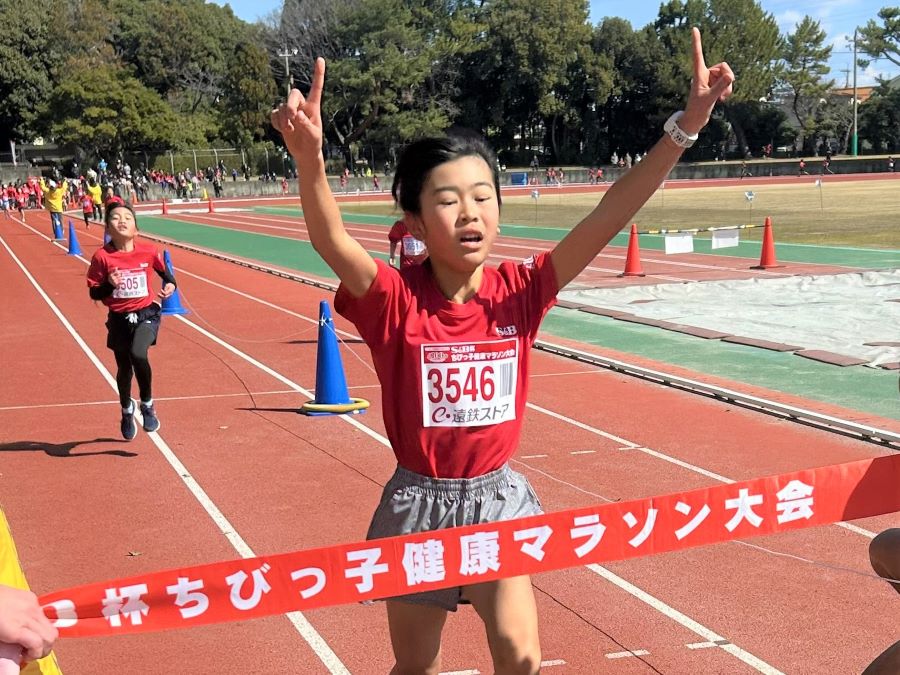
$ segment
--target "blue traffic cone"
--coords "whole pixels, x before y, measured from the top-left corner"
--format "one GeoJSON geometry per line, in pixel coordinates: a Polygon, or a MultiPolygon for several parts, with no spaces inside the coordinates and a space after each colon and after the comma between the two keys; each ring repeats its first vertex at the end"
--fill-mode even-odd
{"type": "Polygon", "coordinates": [[[64,234],[62,228],[61,223],[54,219],[52,221],[52,225],[54,236],[54,240],[60,240],[64,239],[64,234]]]}
{"type": "MultiPolygon", "coordinates": [[[[181,305],[179,290],[176,288],[175,292],[170,297],[162,299],[161,315],[182,315],[191,313],[181,305]]],[[[165,265],[169,272],[174,276],[174,271],[169,252],[166,248],[163,256],[165,265]]]]}
{"type": "Polygon", "coordinates": [[[110,234],[106,231],[104,231],[103,242],[103,246],[107,246],[105,245],[108,244],[111,239],[110,234]]]}
{"type": "Polygon", "coordinates": [[[315,395],[315,400],[305,403],[299,412],[309,415],[328,415],[350,413],[358,414],[364,411],[369,405],[368,401],[350,397],[340,356],[336,333],[328,302],[323,300],[320,304],[315,395]]]}
{"type": "Polygon", "coordinates": [[[68,255],[82,255],[82,251],[78,242],[74,225],[70,219],[68,222],[68,255]]]}

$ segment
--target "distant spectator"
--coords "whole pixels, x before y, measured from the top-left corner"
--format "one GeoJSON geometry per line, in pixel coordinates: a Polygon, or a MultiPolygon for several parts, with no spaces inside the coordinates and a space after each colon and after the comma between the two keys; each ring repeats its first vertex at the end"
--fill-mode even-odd
{"type": "Polygon", "coordinates": [[[63,232],[62,214],[64,210],[64,204],[68,188],[68,183],[64,180],[60,183],[54,180],[47,182],[41,177],[40,188],[44,196],[46,203],[46,209],[50,213],[51,221],[51,226],[55,236],[58,227],[59,232],[63,232]]]}
{"type": "Polygon", "coordinates": [[[892,156],[889,156],[887,162],[888,171],[890,172],[894,172],[894,160],[892,156]]]}

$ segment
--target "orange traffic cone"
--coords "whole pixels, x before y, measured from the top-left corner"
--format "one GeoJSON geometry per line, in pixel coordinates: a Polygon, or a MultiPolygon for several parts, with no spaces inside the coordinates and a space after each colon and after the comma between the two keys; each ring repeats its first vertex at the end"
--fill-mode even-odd
{"type": "Polygon", "coordinates": [[[619,275],[620,277],[635,276],[645,277],[641,267],[638,239],[637,225],[633,223],[631,229],[626,258],[625,269],[623,273],[619,275]]]}
{"type": "Polygon", "coordinates": [[[169,214],[167,202],[165,198],[163,198],[162,203],[162,215],[167,215],[169,214]]]}
{"type": "Polygon", "coordinates": [[[771,221],[770,217],[765,218],[763,241],[760,261],[758,265],[750,267],[752,269],[766,269],[775,267],[779,267],[776,258],[771,221]]]}
{"type": "Polygon", "coordinates": [[[208,197],[208,213],[214,213],[215,211],[213,204],[213,201],[211,197],[208,197]]]}

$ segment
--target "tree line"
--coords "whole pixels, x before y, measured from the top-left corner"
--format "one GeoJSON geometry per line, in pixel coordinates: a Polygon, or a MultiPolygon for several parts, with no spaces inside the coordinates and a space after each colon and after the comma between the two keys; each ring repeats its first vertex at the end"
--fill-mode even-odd
{"type": "MultiPolygon", "coordinates": [[[[505,164],[528,164],[536,154],[542,164],[604,164],[612,154],[644,152],[656,141],[664,118],[680,105],[689,84],[689,26],[701,27],[708,63],[728,59],[738,80],[735,96],[720,109],[687,158],[700,159],[757,153],[761,147],[796,144],[802,154],[812,154],[827,141],[837,153],[848,150],[853,108],[831,92],[835,84],[827,65],[832,50],[819,23],[806,16],[789,33],[781,35],[774,17],[753,0],[674,0],[661,4],[655,21],[637,29],[621,18],[607,17],[591,25],[585,0],[285,0],[282,10],[253,25],[241,20],[229,8],[199,0],[30,0],[28,12],[11,0],[0,0],[0,15],[5,16],[0,45],[0,137],[22,143],[40,135],[88,156],[113,156],[125,150],[150,152],[277,141],[268,123],[268,111],[285,94],[290,76],[301,89],[307,87],[313,57],[322,55],[328,62],[323,108],[329,154],[348,164],[392,157],[405,141],[460,125],[486,135],[505,164]]],[[[859,109],[859,131],[867,149],[889,152],[900,150],[900,88],[881,85],[859,109]]],[[[900,8],[886,6],[859,31],[860,56],[900,64],[900,8]]]]}

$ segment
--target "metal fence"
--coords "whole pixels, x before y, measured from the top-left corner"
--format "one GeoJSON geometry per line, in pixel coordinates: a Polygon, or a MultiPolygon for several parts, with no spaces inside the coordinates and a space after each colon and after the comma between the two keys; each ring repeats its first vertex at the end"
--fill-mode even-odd
{"type": "Polygon", "coordinates": [[[243,175],[245,167],[250,176],[259,176],[263,174],[275,174],[281,176],[294,167],[287,153],[271,144],[262,144],[245,148],[203,148],[155,153],[144,151],[125,151],[121,158],[132,167],[169,172],[173,174],[189,169],[193,173],[198,173],[210,167],[225,166],[225,173],[230,177],[232,171],[236,170],[239,175],[243,175]]]}

